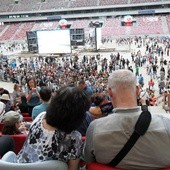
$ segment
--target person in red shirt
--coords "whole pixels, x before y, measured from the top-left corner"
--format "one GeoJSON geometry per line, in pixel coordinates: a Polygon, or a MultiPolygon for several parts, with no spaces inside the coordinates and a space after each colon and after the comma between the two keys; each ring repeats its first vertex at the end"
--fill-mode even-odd
{"type": "Polygon", "coordinates": [[[153,90],[154,84],[155,84],[153,80],[154,79],[150,79],[149,83],[148,81],[149,90],[153,90]]]}

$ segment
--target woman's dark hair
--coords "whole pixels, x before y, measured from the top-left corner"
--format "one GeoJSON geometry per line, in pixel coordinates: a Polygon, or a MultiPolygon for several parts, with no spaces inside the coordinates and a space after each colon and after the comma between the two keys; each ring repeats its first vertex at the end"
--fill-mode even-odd
{"type": "Polygon", "coordinates": [[[4,125],[3,129],[2,130],[2,134],[5,135],[10,135],[21,134],[21,131],[17,128],[16,128],[15,124],[13,125],[4,125]]]}
{"type": "Polygon", "coordinates": [[[63,87],[58,91],[51,101],[48,107],[46,115],[46,120],[48,124],[58,129],[67,133],[69,133],[72,131],[77,129],[83,121],[85,117],[85,112],[89,109],[90,105],[90,99],[85,92],[80,89],[76,87],[63,87]]]}

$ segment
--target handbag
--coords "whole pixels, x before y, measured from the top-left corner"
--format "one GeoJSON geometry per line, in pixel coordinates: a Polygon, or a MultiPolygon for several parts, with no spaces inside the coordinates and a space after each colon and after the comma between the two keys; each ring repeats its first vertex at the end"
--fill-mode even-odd
{"type": "Polygon", "coordinates": [[[147,110],[143,110],[143,111],[140,115],[135,125],[134,131],[127,142],[126,143],[123,147],[119,152],[112,160],[108,165],[114,167],[118,165],[124,157],[125,157],[135,144],[139,138],[139,137],[144,135],[146,132],[150,124],[151,120],[151,113],[147,110]]]}

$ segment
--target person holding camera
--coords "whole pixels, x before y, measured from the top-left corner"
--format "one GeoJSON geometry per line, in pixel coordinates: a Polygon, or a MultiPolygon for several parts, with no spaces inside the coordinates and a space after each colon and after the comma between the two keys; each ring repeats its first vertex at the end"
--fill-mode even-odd
{"type": "Polygon", "coordinates": [[[40,104],[41,104],[40,95],[39,93],[40,89],[41,88],[36,85],[36,82],[34,78],[29,78],[27,82],[26,96],[27,100],[28,108],[29,115],[32,116],[32,111],[34,107],[40,104]]]}

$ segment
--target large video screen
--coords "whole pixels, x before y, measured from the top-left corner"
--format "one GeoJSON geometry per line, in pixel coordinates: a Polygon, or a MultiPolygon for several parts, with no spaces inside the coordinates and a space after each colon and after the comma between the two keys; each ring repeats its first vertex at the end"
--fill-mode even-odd
{"type": "Polygon", "coordinates": [[[64,30],[47,30],[37,31],[38,50],[38,52],[43,54],[44,53],[71,53],[71,45],[70,34],[70,30],[68,29],[64,30]]]}

